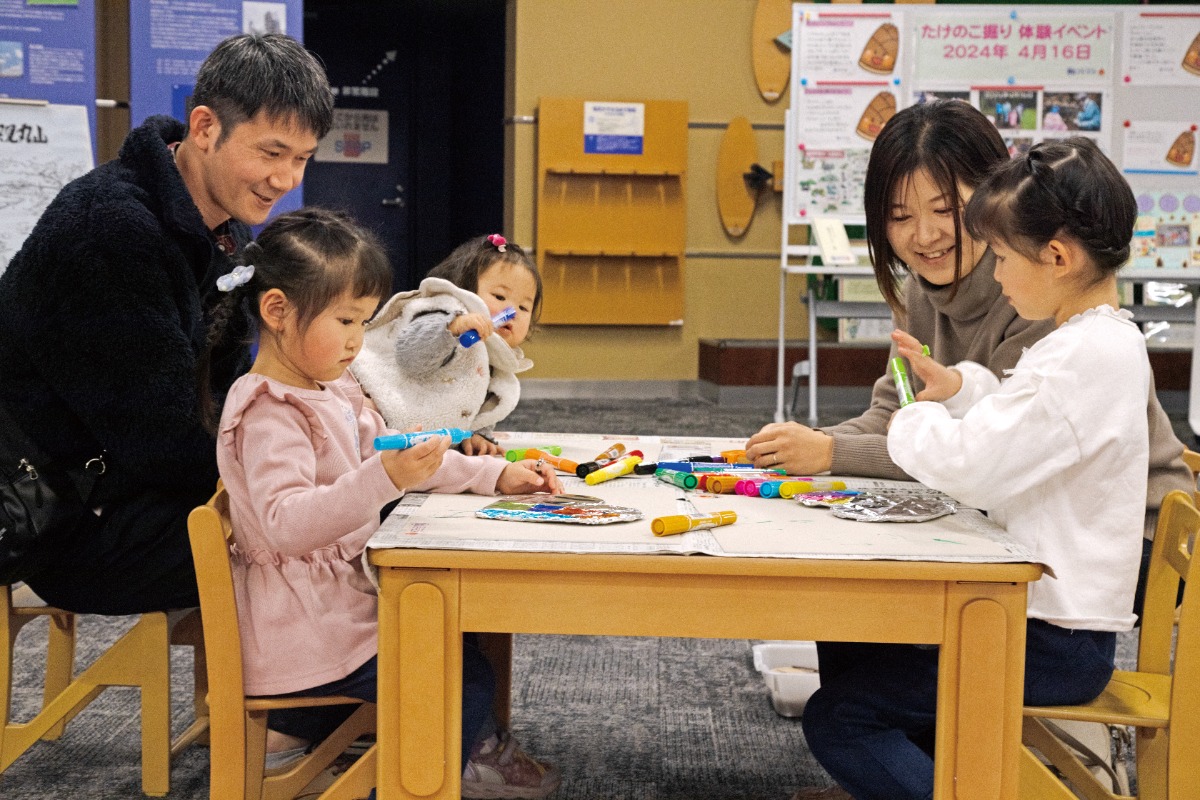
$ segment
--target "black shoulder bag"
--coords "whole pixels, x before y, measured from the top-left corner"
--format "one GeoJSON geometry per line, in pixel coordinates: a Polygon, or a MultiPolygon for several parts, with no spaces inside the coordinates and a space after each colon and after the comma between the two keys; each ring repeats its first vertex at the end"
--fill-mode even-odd
{"type": "Polygon", "coordinates": [[[4,405],[0,402],[0,584],[8,584],[35,574],[52,563],[55,548],[50,545],[52,541],[71,532],[85,513],[92,513],[90,500],[97,481],[106,469],[102,454],[79,464],[65,464],[51,460],[25,433],[4,405]]]}

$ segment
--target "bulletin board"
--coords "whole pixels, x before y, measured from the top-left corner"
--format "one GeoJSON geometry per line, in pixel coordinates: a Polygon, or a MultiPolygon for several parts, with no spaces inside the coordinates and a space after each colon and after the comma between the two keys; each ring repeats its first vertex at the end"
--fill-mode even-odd
{"type": "Polygon", "coordinates": [[[898,109],[939,98],[956,98],[970,103],[993,120],[1014,155],[1043,140],[1078,135],[1094,139],[1123,172],[1136,194],[1141,213],[1200,219],[1200,157],[1197,146],[1200,124],[1200,5],[1115,6],[1093,5],[798,5],[793,5],[791,95],[786,131],[784,224],[804,225],[814,216],[832,216],[857,225],[863,222],[862,191],[871,145],[886,121],[898,109]]]}

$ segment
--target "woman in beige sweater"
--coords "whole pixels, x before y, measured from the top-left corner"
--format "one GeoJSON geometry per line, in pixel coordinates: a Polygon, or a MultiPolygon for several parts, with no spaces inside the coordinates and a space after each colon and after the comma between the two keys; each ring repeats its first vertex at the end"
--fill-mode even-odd
{"type": "MultiPolygon", "coordinates": [[[[888,122],[872,148],[864,189],[868,246],[879,287],[893,310],[895,324],[929,346],[933,358],[943,365],[968,360],[987,366],[999,378],[1016,363],[1022,351],[1052,330],[1052,323],[1025,321],[1017,315],[993,277],[994,257],[982,242],[970,240],[961,226],[961,210],[992,166],[1008,160],[1007,148],[994,126],[983,114],[962,101],[948,100],[903,109],[888,122]]],[[[791,474],[831,473],[906,480],[912,478],[892,462],[886,448],[886,425],[899,405],[893,380],[886,374],[875,382],[870,407],[860,416],[829,428],[813,429],[794,422],[768,424],[747,441],[747,454],[759,466],[782,466],[791,474]]],[[[1174,435],[1169,421],[1152,390],[1147,410],[1150,441],[1150,466],[1145,534],[1149,543],[1162,497],[1171,489],[1195,490],[1191,474],[1182,461],[1183,445],[1174,435]]],[[[914,393],[924,388],[919,378],[912,376],[914,393]]]]}

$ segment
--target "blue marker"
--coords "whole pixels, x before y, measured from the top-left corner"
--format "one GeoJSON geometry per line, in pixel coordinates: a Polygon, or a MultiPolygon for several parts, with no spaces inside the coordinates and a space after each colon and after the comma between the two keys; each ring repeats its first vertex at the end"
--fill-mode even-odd
{"type": "Polygon", "coordinates": [[[470,438],[474,432],[469,430],[454,428],[442,428],[436,430],[380,436],[374,439],[374,446],[376,450],[398,449],[407,449],[423,441],[439,436],[445,436],[451,439],[452,445],[456,445],[470,438]]]}
{"type": "MultiPolygon", "coordinates": [[[[493,316],[491,320],[494,326],[498,327],[512,321],[515,317],[517,312],[515,308],[510,306],[493,316]]],[[[480,339],[479,333],[472,329],[459,335],[458,339],[460,344],[465,348],[477,343],[480,339]]]]}

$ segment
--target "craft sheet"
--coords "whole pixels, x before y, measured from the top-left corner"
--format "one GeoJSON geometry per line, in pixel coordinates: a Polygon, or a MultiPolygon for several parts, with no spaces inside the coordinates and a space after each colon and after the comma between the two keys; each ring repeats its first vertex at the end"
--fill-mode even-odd
{"type": "MultiPolygon", "coordinates": [[[[758,557],[917,560],[965,562],[1034,562],[1033,556],[977,510],[962,508],[955,514],[919,524],[864,523],[834,518],[829,509],[805,507],[791,500],[687,492],[649,476],[628,476],[588,487],[581,479],[560,474],[564,493],[598,496],[610,503],[641,509],[645,518],[634,522],[595,526],[478,519],[474,513],[497,499],[477,495],[407,494],[372,539],[368,547],[576,553],[655,554],[701,554],[724,557],[758,557]],[[678,536],[656,537],[649,529],[652,518],[673,514],[710,513],[731,509],[739,515],[736,523],[718,528],[695,530],[678,536]]],[[[744,447],[743,440],[558,434],[500,434],[496,436],[504,448],[559,444],[568,459],[585,461],[620,440],[630,449],[642,449],[649,461],[744,447]]],[[[899,492],[938,497],[942,496],[916,483],[868,479],[844,478],[850,489],[899,492]]]]}

